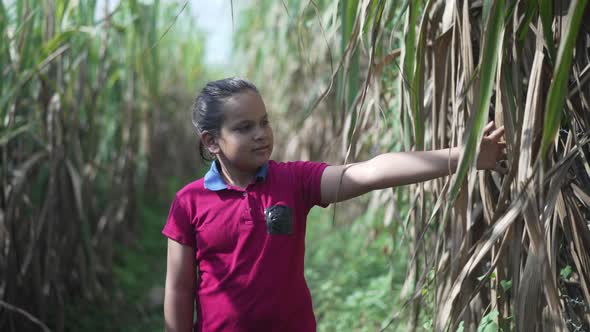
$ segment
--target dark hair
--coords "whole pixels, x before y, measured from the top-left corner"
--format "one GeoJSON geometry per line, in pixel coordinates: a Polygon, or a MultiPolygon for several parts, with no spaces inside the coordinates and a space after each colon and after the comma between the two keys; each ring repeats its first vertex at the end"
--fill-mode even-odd
{"type": "Polygon", "coordinates": [[[223,113],[222,106],[227,99],[237,94],[249,91],[259,93],[255,85],[245,79],[235,78],[227,78],[219,80],[208,82],[197,96],[192,108],[192,122],[199,136],[199,152],[202,158],[207,161],[212,161],[213,159],[207,151],[206,155],[200,136],[203,131],[211,132],[214,135],[218,135],[223,121],[223,113]]]}

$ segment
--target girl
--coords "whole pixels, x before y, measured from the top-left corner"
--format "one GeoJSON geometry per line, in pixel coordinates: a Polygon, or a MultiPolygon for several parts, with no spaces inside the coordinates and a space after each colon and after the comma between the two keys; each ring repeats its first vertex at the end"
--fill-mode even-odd
{"type": "MultiPolygon", "coordinates": [[[[315,162],[296,162],[280,163],[269,160],[273,147],[273,134],[263,100],[254,84],[241,79],[230,78],[208,83],[196,99],[193,110],[193,123],[200,137],[200,151],[215,157],[205,177],[188,184],[175,195],[163,233],[168,239],[167,271],[165,289],[164,313],[167,331],[260,331],[315,331],[316,326],[310,293],[304,278],[304,240],[307,213],[315,205],[325,207],[332,203],[349,199],[374,190],[424,181],[443,176],[456,169],[460,153],[459,148],[419,152],[386,153],[364,162],[338,166],[315,162]],[[193,326],[193,316],[195,302],[197,318],[193,326]]],[[[477,163],[478,169],[494,169],[503,156],[504,144],[499,142],[504,128],[494,129],[491,122],[486,129],[477,163]]]]}

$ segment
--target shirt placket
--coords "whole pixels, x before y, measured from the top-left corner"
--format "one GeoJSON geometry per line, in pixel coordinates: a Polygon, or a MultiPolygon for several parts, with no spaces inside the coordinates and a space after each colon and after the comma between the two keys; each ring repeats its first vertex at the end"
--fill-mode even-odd
{"type": "Polygon", "coordinates": [[[251,194],[246,191],[245,190],[242,194],[244,200],[242,212],[242,225],[250,226],[253,225],[254,219],[253,214],[252,203],[252,199],[251,194]]]}

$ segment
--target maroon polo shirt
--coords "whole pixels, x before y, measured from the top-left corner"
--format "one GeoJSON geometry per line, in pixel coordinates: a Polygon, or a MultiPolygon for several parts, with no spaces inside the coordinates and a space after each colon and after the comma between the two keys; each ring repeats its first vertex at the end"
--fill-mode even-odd
{"type": "Polygon", "coordinates": [[[320,205],[321,195],[320,186],[322,173],[328,164],[312,162],[296,162],[280,163],[270,161],[258,171],[256,180],[244,189],[224,184],[215,162],[205,177],[189,184],[177,193],[162,233],[166,236],[182,244],[193,247],[200,275],[195,295],[198,318],[194,326],[194,331],[204,332],[219,331],[316,331],[316,325],[310,293],[304,278],[304,261],[306,218],[310,209],[315,205],[320,205]]]}

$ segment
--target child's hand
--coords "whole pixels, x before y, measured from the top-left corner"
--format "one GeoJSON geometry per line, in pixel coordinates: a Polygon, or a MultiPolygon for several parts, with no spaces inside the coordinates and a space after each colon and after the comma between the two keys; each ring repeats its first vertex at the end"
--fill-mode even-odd
{"type": "Polygon", "coordinates": [[[496,128],[493,121],[487,124],[484,130],[484,136],[480,145],[480,152],[477,161],[477,168],[481,170],[487,169],[490,170],[495,170],[501,173],[506,173],[506,169],[501,165],[501,161],[506,159],[506,155],[505,151],[506,143],[500,141],[504,132],[504,127],[496,128]]]}

